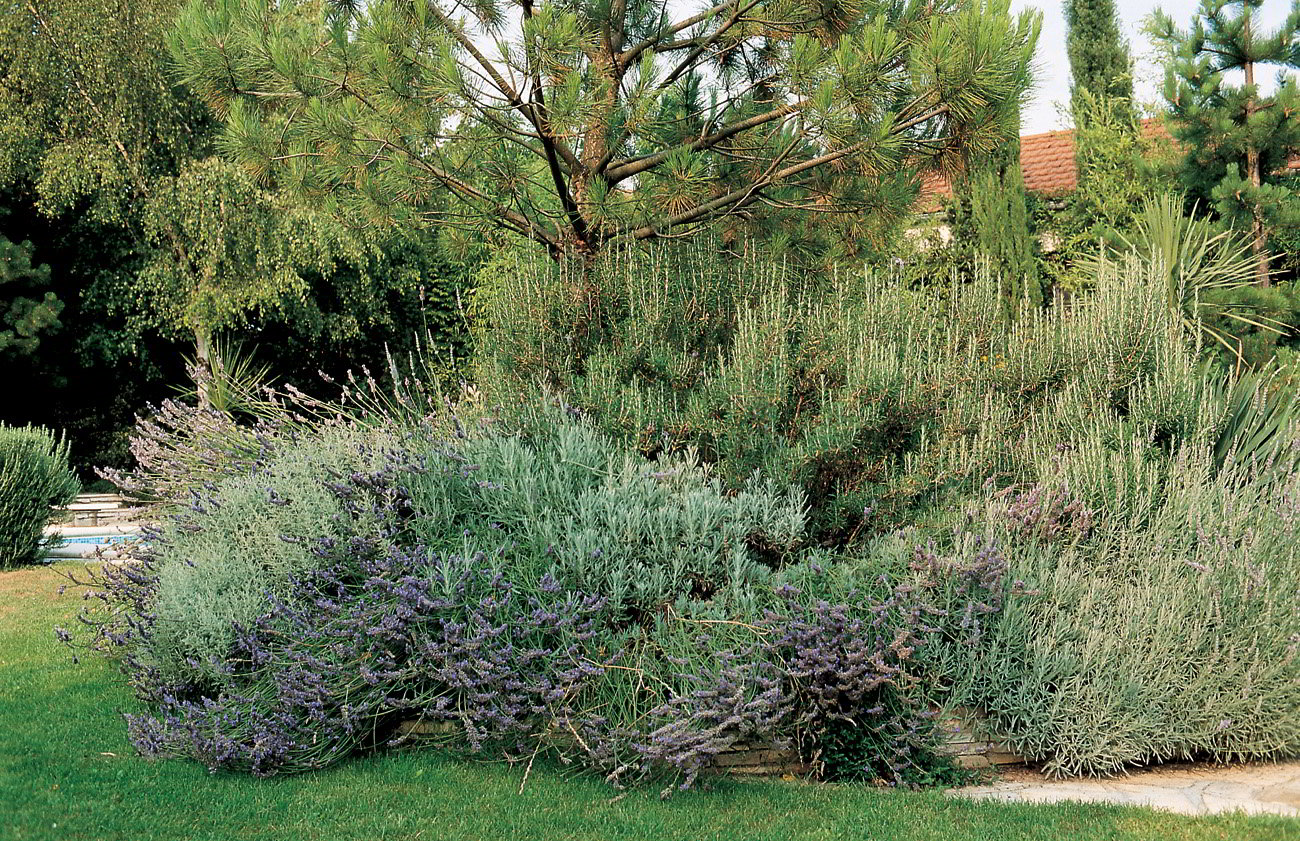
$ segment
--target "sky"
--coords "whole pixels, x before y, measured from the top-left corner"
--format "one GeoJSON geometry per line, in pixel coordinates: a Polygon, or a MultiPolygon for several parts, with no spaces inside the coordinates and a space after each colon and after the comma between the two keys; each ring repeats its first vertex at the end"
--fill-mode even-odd
{"type": "MultiPolygon", "coordinates": [[[[1068,116],[1061,111],[1068,104],[1070,71],[1065,46],[1065,29],[1062,0],[1012,0],[1013,9],[1038,8],[1043,14],[1043,26],[1037,53],[1038,85],[1031,102],[1022,115],[1022,134],[1031,134],[1069,127],[1068,116]]],[[[1117,5],[1131,53],[1135,59],[1135,95],[1140,103],[1160,101],[1164,71],[1156,60],[1149,40],[1141,31],[1145,19],[1157,8],[1161,8],[1182,26],[1188,25],[1200,0],[1117,0],[1117,5]]],[[[1259,21],[1271,28],[1281,22],[1289,11],[1291,0],[1264,0],[1259,21]]],[[[1269,72],[1266,77],[1271,78],[1275,73],[1269,72]]]]}

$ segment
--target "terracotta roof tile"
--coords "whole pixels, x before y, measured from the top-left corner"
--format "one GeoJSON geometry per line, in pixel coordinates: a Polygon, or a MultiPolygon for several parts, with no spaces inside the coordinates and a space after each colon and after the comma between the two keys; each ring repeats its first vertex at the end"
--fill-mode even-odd
{"type": "Polygon", "coordinates": [[[932,172],[922,173],[920,192],[916,205],[916,211],[922,213],[933,213],[942,209],[942,203],[944,199],[952,198],[953,193],[952,186],[949,180],[941,174],[932,172]]]}
{"type": "MultiPolygon", "coordinates": [[[[1074,159],[1074,131],[1069,129],[1022,136],[1020,154],[1022,174],[1026,191],[1046,196],[1059,196],[1077,189],[1077,172],[1074,159]]],[[[952,186],[948,179],[938,174],[930,173],[923,176],[918,208],[922,212],[932,212],[940,209],[942,199],[952,197],[952,186]]],[[[1163,118],[1155,117],[1142,120],[1143,135],[1149,139],[1159,139],[1171,144],[1173,140],[1163,118]]],[[[1300,174],[1300,154],[1289,161],[1287,169],[1300,174]]]]}
{"type": "Polygon", "coordinates": [[[1077,176],[1074,158],[1075,147],[1073,130],[1063,130],[1021,137],[1020,161],[1025,190],[1045,195],[1058,195],[1073,191],[1077,186],[1077,176]]]}

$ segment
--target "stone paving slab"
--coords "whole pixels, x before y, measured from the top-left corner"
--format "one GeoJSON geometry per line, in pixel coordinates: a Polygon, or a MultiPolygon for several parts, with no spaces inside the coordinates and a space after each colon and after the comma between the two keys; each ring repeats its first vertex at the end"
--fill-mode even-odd
{"type": "Polygon", "coordinates": [[[1137,770],[1126,776],[1107,779],[1084,778],[1053,780],[1027,769],[1005,774],[990,784],[949,790],[949,795],[1007,802],[1050,803],[1064,801],[1097,802],[1149,807],[1189,815],[1203,815],[1239,811],[1249,814],[1270,814],[1300,818],[1300,761],[1277,763],[1259,763],[1228,765],[1192,764],[1167,765],[1147,770],[1137,770]]]}

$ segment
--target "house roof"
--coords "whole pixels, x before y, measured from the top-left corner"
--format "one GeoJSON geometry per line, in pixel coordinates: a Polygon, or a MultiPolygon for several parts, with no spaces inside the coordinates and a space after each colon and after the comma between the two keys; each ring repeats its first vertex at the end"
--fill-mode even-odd
{"type": "MultiPolygon", "coordinates": [[[[1075,163],[1074,130],[1068,129],[1020,136],[1020,164],[1026,191],[1045,196],[1058,196],[1070,193],[1077,188],[1077,171],[1075,163]]],[[[923,213],[937,210],[943,198],[949,198],[953,195],[951,182],[941,174],[931,173],[923,176],[920,198],[918,204],[923,213]]],[[[1172,144],[1173,140],[1163,119],[1158,117],[1142,120],[1142,130],[1145,137],[1172,144]]],[[[1295,156],[1288,164],[1288,170],[1300,171],[1300,156],[1295,156]]]]}
{"type": "Polygon", "coordinates": [[[1057,195],[1070,192],[1077,188],[1077,170],[1075,164],[1074,130],[1060,130],[1021,137],[1020,145],[1021,170],[1026,191],[1047,195],[1057,195]]]}

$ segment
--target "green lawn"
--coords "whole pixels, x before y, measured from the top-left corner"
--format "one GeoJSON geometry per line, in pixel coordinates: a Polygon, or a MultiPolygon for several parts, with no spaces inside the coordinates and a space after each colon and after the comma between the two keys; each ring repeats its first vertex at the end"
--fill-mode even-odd
{"type": "Polygon", "coordinates": [[[358,760],[312,775],[269,780],[209,773],[188,761],[147,761],[133,755],[119,714],[134,704],[110,665],[90,656],[77,665],[51,635],[52,625],[66,623],[80,604],[79,593],[55,594],[61,578],[50,568],[0,574],[0,841],[61,838],[144,841],[148,839],[366,839],[370,841],[465,839],[691,839],[855,839],[960,841],[1026,839],[1162,839],[1296,839],[1298,824],[1282,819],[1232,817],[1193,819],[1140,810],[1090,805],[1026,806],[987,805],[951,800],[936,792],[910,793],[851,786],[725,782],[660,803],[653,788],[611,802],[612,791],[598,779],[564,777],[554,768],[534,768],[523,794],[518,794],[522,768],[458,761],[419,751],[358,760]]]}

